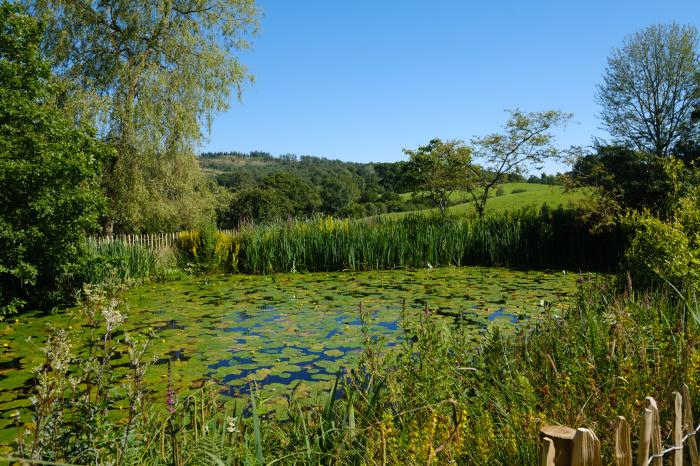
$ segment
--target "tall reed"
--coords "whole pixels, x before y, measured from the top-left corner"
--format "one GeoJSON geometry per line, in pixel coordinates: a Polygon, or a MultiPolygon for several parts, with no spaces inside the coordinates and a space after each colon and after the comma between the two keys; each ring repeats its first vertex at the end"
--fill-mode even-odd
{"type": "Polygon", "coordinates": [[[380,218],[352,220],[319,217],[307,220],[296,220],[277,224],[245,227],[238,232],[234,240],[239,244],[238,271],[248,273],[264,273],[298,271],[376,270],[403,267],[421,267],[443,265],[470,265],[583,269],[613,269],[619,261],[624,242],[622,235],[616,232],[593,234],[572,210],[544,208],[540,210],[531,209],[490,215],[481,219],[472,217],[450,218],[433,217],[421,215],[394,220],[380,218]]]}
{"type": "Polygon", "coordinates": [[[130,245],[120,241],[101,243],[90,241],[89,245],[93,256],[91,263],[85,268],[83,281],[87,283],[99,284],[104,282],[108,279],[117,279],[124,281],[149,277],[155,274],[157,267],[157,258],[155,252],[142,245],[130,245]]]}

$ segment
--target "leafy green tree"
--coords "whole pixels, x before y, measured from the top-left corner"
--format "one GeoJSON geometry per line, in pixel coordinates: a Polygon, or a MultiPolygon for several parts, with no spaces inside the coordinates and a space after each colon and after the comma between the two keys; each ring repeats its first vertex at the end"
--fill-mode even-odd
{"type": "Polygon", "coordinates": [[[467,184],[467,189],[474,202],[478,215],[483,216],[491,188],[506,181],[510,175],[521,175],[533,167],[540,169],[544,161],[559,157],[560,152],[553,144],[555,138],[552,132],[554,128],[564,126],[572,118],[571,114],[553,110],[542,112],[525,113],[518,110],[512,110],[502,133],[494,133],[481,138],[475,138],[471,141],[475,158],[482,165],[471,165],[471,177],[474,181],[467,184]]]}
{"type": "Polygon", "coordinates": [[[661,157],[670,155],[675,145],[688,135],[692,127],[691,114],[700,102],[700,84],[698,77],[700,66],[698,55],[698,32],[694,26],[683,26],[673,23],[669,25],[660,24],[648,27],[626,38],[621,49],[613,50],[598,93],[598,100],[602,107],[601,117],[605,126],[618,144],[661,157]]]}
{"type": "Polygon", "coordinates": [[[96,228],[104,205],[99,186],[99,161],[110,153],[88,130],[78,129],[51,104],[55,101],[54,89],[50,85],[50,66],[40,58],[39,47],[42,32],[35,18],[25,14],[15,4],[1,3],[0,8],[0,187],[0,306],[0,316],[19,309],[29,301],[47,303],[58,297],[62,285],[70,284],[86,258],[85,231],[96,228]]]}
{"type": "Polygon", "coordinates": [[[361,191],[350,172],[345,171],[341,171],[333,175],[327,175],[321,183],[322,210],[328,214],[342,214],[350,206],[358,201],[361,191]]]}
{"type": "Polygon", "coordinates": [[[237,228],[242,224],[247,222],[262,223],[266,223],[281,219],[289,215],[289,205],[286,199],[274,190],[257,187],[246,188],[236,193],[230,204],[229,208],[220,215],[218,223],[221,228],[237,228]]]}
{"type": "Polygon", "coordinates": [[[263,180],[262,185],[264,189],[275,191],[278,196],[285,200],[283,203],[288,215],[293,216],[308,216],[318,211],[321,205],[321,199],[319,193],[311,184],[296,176],[286,172],[282,172],[268,177],[263,180]]]}
{"type": "Polygon", "coordinates": [[[239,92],[252,77],[232,52],[248,48],[248,36],[256,30],[258,13],[253,0],[228,0],[222,1],[192,0],[137,2],[128,0],[83,1],[61,0],[24,0],[48,27],[42,47],[63,80],[65,109],[79,120],[98,121],[102,136],[116,148],[116,153],[104,165],[103,185],[109,201],[106,229],[109,234],[114,224],[121,230],[154,230],[171,228],[179,222],[178,215],[190,219],[187,223],[203,222],[213,215],[211,192],[194,159],[194,148],[201,139],[215,113],[227,108],[232,88],[239,92]]]}
{"type": "Polygon", "coordinates": [[[428,199],[440,212],[444,217],[452,195],[462,189],[470,189],[472,169],[471,171],[472,150],[461,141],[453,140],[443,141],[435,137],[425,146],[420,146],[415,150],[402,150],[409,158],[406,168],[412,183],[414,196],[428,199]]]}
{"type": "Polygon", "coordinates": [[[673,157],[664,159],[635,151],[626,147],[614,146],[598,146],[595,153],[580,157],[573,166],[571,176],[577,184],[597,187],[600,195],[618,204],[618,210],[630,209],[637,210],[647,209],[660,216],[668,216],[684,188],[684,170],[678,160],[673,157]]]}

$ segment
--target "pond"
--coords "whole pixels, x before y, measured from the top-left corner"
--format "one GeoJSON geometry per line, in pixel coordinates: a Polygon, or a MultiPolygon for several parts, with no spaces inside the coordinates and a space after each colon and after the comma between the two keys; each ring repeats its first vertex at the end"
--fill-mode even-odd
{"type": "MultiPolygon", "coordinates": [[[[450,267],[446,268],[349,273],[282,274],[263,276],[235,275],[199,277],[188,280],[138,286],[126,292],[123,298],[127,321],[121,328],[131,334],[155,332],[152,345],[153,365],[146,376],[156,398],[165,398],[168,361],[171,362],[173,383],[180,391],[198,387],[208,379],[220,384],[222,394],[233,397],[245,395],[254,379],[266,394],[283,394],[292,384],[303,383],[311,393],[325,390],[341,366],[351,366],[358,358],[362,342],[359,306],[364,306],[372,335],[383,336],[388,349],[398,344],[403,333],[400,327],[401,317],[414,318],[427,309],[451,322],[458,320],[469,329],[474,341],[478,341],[489,327],[515,328],[538,316],[547,305],[556,311],[571,305],[578,275],[563,272],[519,271],[500,268],[450,267]]],[[[32,386],[31,369],[42,363],[41,347],[52,326],[70,328],[77,347],[85,323],[70,317],[69,310],[46,316],[29,313],[3,325],[0,335],[0,417],[0,441],[7,438],[12,412],[30,406],[29,393],[32,386]]]]}

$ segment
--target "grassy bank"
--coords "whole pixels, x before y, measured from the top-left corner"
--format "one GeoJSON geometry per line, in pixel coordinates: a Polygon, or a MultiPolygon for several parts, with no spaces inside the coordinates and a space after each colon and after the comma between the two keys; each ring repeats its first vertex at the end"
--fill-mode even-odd
{"type": "MultiPolygon", "coordinates": [[[[548,314],[543,320],[521,328],[522,332],[508,337],[495,333],[474,351],[458,321],[452,324],[427,312],[421,321],[403,324],[407,337],[395,351],[387,353],[369,331],[364,332],[364,349],[358,365],[341,373],[330,393],[312,400],[297,392],[290,398],[285,416],[267,415],[266,399],[254,396],[225,406],[213,388],[183,398],[172,392],[151,394],[143,384],[143,370],[147,370],[146,340],[103,337],[113,335],[119,323],[108,295],[97,293],[84,309],[102,311],[104,322],[94,328],[94,357],[74,373],[63,362],[69,360],[69,344],[60,333],[47,345],[49,363],[38,372],[36,413],[14,454],[51,460],[80,463],[159,464],[531,464],[537,463],[537,431],[544,422],[591,427],[602,441],[604,462],[612,462],[613,421],[622,414],[635,426],[645,395],[657,398],[663,422],[669,418],[671,393],[684,381],[689,384],[695,407],[700,400],[698,308],[668,292],[638,293],[630,289],[619,293],[607,285],[581,278],[577,306],[565,315],[548,314]],[[111,351],[127,351],[131,356],[134,376],[117,390],[99,375],[109,373],[111,351]],[[81,378],[85,383],[73,384],[69,376],[81,378]],[[119,423],[111,413],[120,409],[119,423]]],[[[368,319],[360,306],[360,319],[368,319]]]]}

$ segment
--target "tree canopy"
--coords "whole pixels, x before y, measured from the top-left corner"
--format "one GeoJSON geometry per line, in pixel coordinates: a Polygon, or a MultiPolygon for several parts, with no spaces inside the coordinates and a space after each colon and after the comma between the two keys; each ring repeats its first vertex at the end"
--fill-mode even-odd
{"type": "Polygon", "coordinates": [[[672,24],[667,25],[661,24],[648,27],[626,38],[621,48],[614,50],[608,59],[608,66],[603,77],[603,83],[599,86],[598,101],[602,107],[601,118],[606,128],[618,144],[659,156],[668,156],[677,144],[687,137],[692,129],[691,115],[700,102],[700,81],[697,76],[700,71],[698,52],[698,33],[695,27],[672,24]]]}
{"type": "Polygon", "coordinates": [[[427,198],[444,216],[452,194],[460,190],[468,189],[471,182],[471,169],[470,171],[472,149],[459,140],[443,141],[436,137],[426,145],[413,150],[404,149],[403,152],[410,157],[407,166],[407,171],[412,182],[414,190],[414,195],[427,198]]]}
{"type": "Polygon", "coordinates": [[[35,300],[48,298],[77,273],[85,258],[85,233],[96,228],[104,203],[99,187],[100,161],[111,154],[106,147],[98,141],[90,131],[78,129],[55,106],[55,90],[50,84],[50,67],[40,58],[39,47],[42,32],[35,18],[25,14],[15,5],[1,3],[0,8],[0,187],[0,310],[0,315],[19,309],[32,295],[35,300]]]}
{"type": "Polygon", "coordinates": [[[109,201],[107,227],[114,223],[123,230],[155,230],[162,221],[168,230],[179,221],[172,216],[190,217],[195,223],[213,215],[212,198],[194,160],[194,149],[205,133],[215,113],[227,108],[233,88],[240,94],[244,84],[253,78],[233,52],[249,47],[249,38],[256,30],[258,13],[253,0],[191,0],[140,2],[117,0],[78,2],[66,0],[26,0],[32,10],[47,26],[43,47],[56,72],[63,79],[65,108],[78,120],[96,124],[102,137],[116,148],[115,155],[105,162],[103,185],[109,201]]]}
{"type": "Polygon", "coordinates": [[[474,202],[477,213],[483,216],[490,189],[503,182],[508,174],[521,175],[531,168],[540,168],[544,161],[558,157],[561,153],[553,144],[555,138],[552,132],[554,128],[566,125],[571,118],[571,114],[555,110],[525,113],[519,110],[513,110],[501,133],[495,133],[479,138],[472,139],[474,157],[480,164],[471,166],[473,181],[468,184],[468,190],[474,202]]]}

